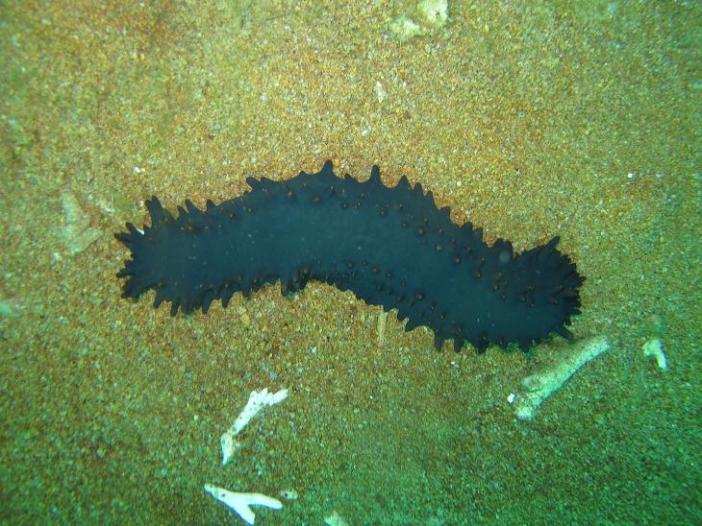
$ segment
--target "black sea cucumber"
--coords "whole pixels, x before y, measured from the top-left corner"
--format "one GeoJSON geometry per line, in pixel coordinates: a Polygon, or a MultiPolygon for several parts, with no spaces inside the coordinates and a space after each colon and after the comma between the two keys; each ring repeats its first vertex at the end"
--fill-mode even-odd
{"type": "Polygon", "coordinates": [[[553,332],[569,338],[570,317],[580,312],[579,289],[584,280],[569,257],[557,250],[558,236],[543,245],[515,255],[510,242],[499,239],[490,247],[482,240],[482,231],[469,223],[459,226],[451,221],[448,208],[437,209],[431,191],[425,194],[420,184],[412,186],[404,176],[396,187],[387,187],[381,182],[378,166],[373,167],[368,181],[337,177],[329,160],[318,174],[301,173],[288,181],[247,178],[252,191],[217,205],[208,200],[204,211],[187,201],[176,217],[162,207],[156,196],[145,202],[152,221],[141,230],[127,222],[128,231],[115,234],[133,253],[117,276],[126,278],[122,296],[135,299],[148,289],[155,289],[155,307],[169,300],[173,316],[180,309],[187,313],[199,308],[206,313],[212,301],[219,298],[225,307],[234,293],[241,291],[247,297],[265,284],[280,280],[283,293],[302,289],[310,279],[325,282],[344,290],[352,290],[358,298],[388,310],[397,308],[399,320],[407,318],[406,331],[423,324],[433,330],[437,349],[450,338],[458,351],[467,340],[481,352],[492,342],[504,347],[513,342],[525,350],[553,332]]]}

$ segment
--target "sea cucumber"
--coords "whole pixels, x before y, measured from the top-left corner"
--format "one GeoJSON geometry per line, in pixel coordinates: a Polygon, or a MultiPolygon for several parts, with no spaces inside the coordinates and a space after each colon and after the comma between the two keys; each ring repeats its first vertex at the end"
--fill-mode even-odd
{"type": "Polygon", "coordinates": [[[132,253],[117,277],[124,277],[123,297],[136,298],[149,289],[155,289],[154,307],[170,301],[172,316],[180,310],[189,313],[199,308],[206,314],[213,300],[220,299],[225,308],[234,293],[241,292],[247,297],[265,284],[280,281],[283,294],[302,289],[312,279],[350,291],[370,305],[381,305],[385,311],[396,309],[400,320],[408,319],[405,331],[424,324],[433,330],[437,349],[450,339],[458,351],[467,340],[481,353],[492,343],[505,347],[514,342],[524,350],[554,333],[570,338],[568,328],[572,316],[580,312],[579,288],[584,281],[571,258],[556,249],[559,238],[516,255],[510,242],[499,238],[490,247],[483,241],[482,230],[468,222],[460,226],[451,221],[448,207],[438,209],[431,194],[402,177],[395,188],[383,185],[378,166],[373,166],[370,178],[364,182],[336,175],[329,160],[317,174],[303,173],[284,181],[249,178],[250,192],[216,205],[209,199],[203,211],[187,200],[175,218],[154,196],[145,203],[152,221],[141,230],[127,222],[127,231],[114,234],[132,253]]]}

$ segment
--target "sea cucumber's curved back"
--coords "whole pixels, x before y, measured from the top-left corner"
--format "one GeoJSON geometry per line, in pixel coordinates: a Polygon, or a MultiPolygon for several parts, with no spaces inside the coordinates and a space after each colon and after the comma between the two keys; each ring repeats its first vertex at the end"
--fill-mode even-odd
{"type": "Polygon", "coordinates": [[[515,256],[510,243],[500,239],[490,248],[482,241],[482,232],[468,223],[462,226],[452,223],[448,208],[437,209],[431,193],[425,194],[419,184],[412,187],[404,177],[396,187],[387,187],[381,182],[378,168],[374,166],[370,179],[362,183],[348,176],[340,178],[335,175],[329,161],[318,174],[302,173],[286,182],[248,178],[252,191],[216,206],[210,201],[202,212],[188,200],[175,219],[154,197],[147,204],[152,223],[141,232],[130,224],[116,237],[128,246],[133,255],[118,276],[127,277],[123,295],[136,298],[147,289],[156,289],[155,306],[170,300],[172,315],[180,308],[188,313],[200,307],[205,313],[214,299],[220,298],[225,306],[236,291],[249,295],[264,284],[280,280],[283,291],[299,290],[311,279],[327,282],[343,290],[352,290],[360,299],[388,310],[396,308],[400,319],[408,318],[407,331],[421,324],[433,328],[437,347],[450,338],[458,350],[467,339],[482,351],[492,342],[504,346],[514,341],[524,348],[554,332],[567,336],[570,317],[579,311],[579,288],[584,278],[577,273],[574,262],[556,249],[558,239],[515,256]]]}

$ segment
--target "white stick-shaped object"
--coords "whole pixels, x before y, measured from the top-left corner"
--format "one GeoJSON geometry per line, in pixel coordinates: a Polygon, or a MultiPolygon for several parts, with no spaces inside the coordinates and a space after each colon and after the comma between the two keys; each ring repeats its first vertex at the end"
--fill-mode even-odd
{"type": "Polygon", "coordinates": [[[541,372],[526,378],[522,381],[522,392],[518,395],[513,394],[507,399],[511,403],[516,402],[516,413],[518,418],[524,420],[530,420],[534,417],[539,405],[558,389],[581,367],[601,354],[609,350],[610,346],[606,337],[601,336],[579,342],[563,352],[564,356],[561,362],[541,372]]]}
{"type": "Polygon", "coordinates": [[[663,345],[662,341],[658,337],[653,339],[649,340],[643,345],[642,349],[645,356],[650,357],[654,357],[656,361],[659,368],[664,371],[668,369],[667,363],[667,359],[664,351],[663,350],[663,345]]]}
{"type": "Polygon", "coordinates": [[[282,509],[283,505],[280,500],[258,493],[251,493],[235,492],[209,484],[205,484],[204,489],[217,500],[225,505],[235,512],[249,525],[253,525],[255,520],[255,514],[250,506],[263,506],[277,510],[282,509]]]}
{"type": "Polygon", "coordinates": [[[279,403],[289,396],[287,389],[283,389],[275,393],[269,393],[266,387],[260,391],[252,391],[248,401],[244,408],[238,416],[232,426],[222,435],[220,440],[223,458],[223,465],[226,465],[231,459],[238,448],[240,447],[235,438],[254,416],[265,407],[279,403]]]}

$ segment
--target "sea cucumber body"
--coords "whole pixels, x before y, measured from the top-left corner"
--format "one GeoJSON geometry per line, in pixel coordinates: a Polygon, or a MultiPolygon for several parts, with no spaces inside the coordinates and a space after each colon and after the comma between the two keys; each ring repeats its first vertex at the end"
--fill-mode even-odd
{"type": "Polygon", "coordinates": [[[555,249],[558,239],[515,256],[510,243],[499,239],[490,247],[483,242],[481,230],[468,223],[460,226],[451,221],[448,208],[437,209],[431,193],[425,194],[419,184],[412,187],[404,177],[396,187],[386,187],[380,180],[378,167],[374,167],[370,179],[364,182],[335,176],[330,161],[316,174],[303,173],[285,182],[248,178],[252,191],[217,205],[209,201],[203,212],[188,201],[175,218],[154,198],[147,202],[152,224],[140,231],[130,224],[117,237],[131,249],[132,256],[118,276],[125,277],[124,296],[136,298],[148,289],[156,289],[155,306],[169,300],[174,316],[179,308],[188,313],[200,307],[206,313],[212,301],[219,298],[225,306],[238,290],[248,296],[263,285],[280,280],[283,292],[302,289],[310,279],[326,282],[344,290],[352,290],[360,299],[388,310],[397,309],[399,319],[408,318],[407,331],[421,324],[434,330],[436,346],[451,338],[457,350],[468,340],[481,352],[490,344],[518,343],[524,350],[554,331],[565,336],[570,317],[579,311],[579,288],[583,281],[571,259],[555,249]]]}

